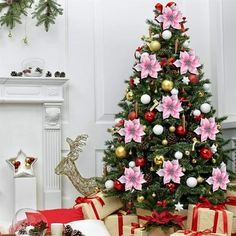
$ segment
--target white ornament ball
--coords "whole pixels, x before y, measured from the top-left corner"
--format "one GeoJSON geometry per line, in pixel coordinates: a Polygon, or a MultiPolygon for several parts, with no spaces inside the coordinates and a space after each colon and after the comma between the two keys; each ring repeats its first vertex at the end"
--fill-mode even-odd
{"type": "Polygon", "coordinates": [[[105,183],[106,190],[107,189],[112,189],[114,185],[114,182],[111,180],[107,180],[105,183]]]}
{"type": "Polygon", "coordinates": [[[182,46],[185,48],[188,48],[189,46],[189,41],[185,41],[182,46]]]}
{"type": "Polygon", "coordinates": [[[196,116],[200,116],[201,115],[201,111],[197,109],[196,108],[193,112],[193,115],[196,116]]]}
{"type": "Polygon", "coordinates": [[[209,91],[211,86],[210,85],[209,83],[205,83],[204,85],[203,83],[203,88],[205,91],[209,91]]]}
{"type": "Polygon", "coordinates": [[[176,151],[174,155],[175,157],[175,158],[179,160],[180,159],[182,159],[183,155],[183,153],[179,151],[177,151],[177,153],[176,151]]]}
{"type": "Polygon", "coordinates": [[[129,167],[132,168],[136,167],[135,166],[135,162],[134,161],[130,161],[129,163],[129,167]]]}
{"type": "Polygon", "coordinates": [[[194,177],[189,177],[186,182],[187,186],[191,188],[193,188],[197,186],[197,179],[194,177]]]}
{"type": "Polygon", "coordinates": [[[154,134],[159,135],[161,135],[162,134],[164,129],[162,125],[155,125],[153,128],[153,130],[154,134]]]}
{"type": "Polygon", "coordinates": [[[171,94],[174,95],[178,95],[179,92],[178,89],[174,88],[171,90],[171,94]]]}
{"type": "Polygon", "coordinates": [[[151,97],[147,94],[145,94],[141,96],[141,100],[140,98],[142,104],[146,104],[150,103],[151,99],[151,97]]]}
{"type": "Polygon", "coordinates": [[[204,113],[209,113],[211,109],[211,105],[207,103],[203,103],[200,107],[200,110],[204,113]]]}
{"type": "Polygon", "coordinates": [[[171,31],[167,30],[165,30],[164,32],[163,30],[162,37],[163,39],[168,40],[172,37],[172,35],[171,31]]]}

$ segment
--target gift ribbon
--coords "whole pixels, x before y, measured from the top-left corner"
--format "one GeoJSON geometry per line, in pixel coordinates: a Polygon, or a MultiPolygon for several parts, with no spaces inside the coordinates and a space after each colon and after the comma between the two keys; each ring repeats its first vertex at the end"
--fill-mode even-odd
{"type": "Polygon", "coordinates": [[[100,206],[104,206],[105,204],[105,203],[102,198],[96,195],[91,195],[93,196],[85,197],[79,197],[74,201],[78,204],[85,203],[90,204],[92,208],[95,215],[96,219],[100,219],[100,218],[95,205],[93,201],[94,199],[98,200],[98,202],[102,205],[100,206]]]}
{"type": "Polygon", "coordinates": [[[166,60],[166,59],[160,61],[160,64],[161,66],[166,65],[172,65],[174,63],[175,59],[175,58],[172,57],[166,60]]]}
{"type": "Polygon", "coordinates": [[[208,235],[212,235],[212,231],[208,229],[207,229],[203,231],[198,231],[197,233],[195,230],[195,232],[191,230],[186,230],[180,231],[180,233],[184,233],[185,235],[192,236],[201,236],[208,235]]]}
{"type": "Polygon", "coordinates": [[[201,208],[208,208],[215,211],[214,221],[213,226],[213,233],[216,233],[218,220],[219,216],[219,211],[222,212],[223,225],[223,229],[224,233],[228,233],[228,228],[227,213],[226,213],[224,204],[213,205],[207,198],[204,198],[200,199],[204,202],[200,203],[197,203],[195,207],[194,205],[193,211],[192,224],[192,229],[193,231],[197,231],[198,221],[198,209],[201,208]]]}
{"type": "Polygon", "coordinates": [[[131,223],[131,235],[134,234],[135,229],[140,228],[141,228],[141,227],[139,223],[131,223]]]}
{"type": "Polygon", "coordinates": [[[121,213],[117,213],[118,217],[118,235],[121,236],[123,235],[123,215],[121,213]]]}
{"type": "Polygon", "coordinates": [[[225,204],[236,206],[236,197],[230,196],[226,198],[225,204]]]}

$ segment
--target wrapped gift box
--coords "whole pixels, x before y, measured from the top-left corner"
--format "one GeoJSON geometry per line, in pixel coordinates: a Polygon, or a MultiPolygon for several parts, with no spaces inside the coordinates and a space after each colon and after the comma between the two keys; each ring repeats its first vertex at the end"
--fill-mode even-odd
{"type": "Polygon", "coordinates": [[[186,220],[183,221],[183,227],[181,228],[186,229],[187,225],[187,220],[188,211],[189,210],[185,209],[180,211],[175,211],[174,214],[181,215],[181,216],[185,216],[186,218],[186,220]]]}
{"type": "MultiPolygon", "coordinates": [[[[198,233],[194,231],[182,230],[180,230],[170,235],[171,236],[187,236],[196,235],[193,233],[198,233]]],[[[226,234],[212,233],[208,233],[210,232],[205,231],[205,234],[204,232],[200,232],[202,233],[201,236],[226,236],[226,234]]]]}
{"type": "Polygon", "coordinates": [[[224,234],[224,224],[226,220],[227,222],[227,235],[229,236],[231,235],[233,214],[230,212],[226,210],[224,211],[226,214],[225,216],[226,218],[224,222],[223,211],[217,210],[218,217],[218,221],[215,217],[216,211],[208,208],[198,208],[197,211],[197,219],[193,221],[193,213],[195,206],[190,204],[188,210],[187,225],[187,229],[198,231],[203,231],[207,229],[213,229],[215,219],[217,220],[216,223],[216,229],[215,233],[219,233],[224,234]]]}
{"type": "Polygon", "coordinates": [[[138,220],[137,215],[130,214],[126,215],[123,213],[119,213],[118,211],[118,213],[107,216],[104,220],[105,225],[111,235],[112,236],[122,236],[123,234],[123,226],[126,225],[131,225],[131,223],[138,223],[138,220]]]}
{"type": "MultiPolygon", "coordinates": [[[[227,190],[226,195],[227,197],[230,196],[236,197],[236,189],[235,191],[233,190],[227,190]]],[[[235,187],[236,185],[236,183],[230,183],[229,186],[231,186],[235,187]]]]}
{"type": "Polygon", "coordinates": [[[236,217],[233,217],[232,224],[232,234],[235,234],[236,232],[236,217]]]}
{"type": "Polygon", "coordinates": [[[168,236],[172,234],[175,230],[174,228],[170,228],[168,231],[164,231],[159,227],[152,228],[150,231],[146,231],[143,227],[139,228],[134,228],[131,226],[123,226],[123,236],[168,236]]]}
{"type": "Polygon", "coordinates": [[[138,221],[140,225],[143,225],[147,223],[147,220],[145,220],[142,218],[146,216],[150,216],[152,215],[152,211],[144,209],[138,208],[136,209],[136,213],[138,217],[138,221]]]}
{"type": "Polygon", "coordinates": [[[86,219],[103,219],[109,215],[120,209],[123,205],[120,199],[116,197],[105,197],[103,193],[101,192],[100,192],[95,195],[93,195],[89,197],[78,197],[76,201],[78,204],[73,207],[77,208],[82,206],[84,217],[86,219]]]}
{"type": "Polygon", "coordinates": [[[232,212],[234,217],[236,217],[236,196],[228,196],[226,200],[225,206],[228,211],[232,212]]]}

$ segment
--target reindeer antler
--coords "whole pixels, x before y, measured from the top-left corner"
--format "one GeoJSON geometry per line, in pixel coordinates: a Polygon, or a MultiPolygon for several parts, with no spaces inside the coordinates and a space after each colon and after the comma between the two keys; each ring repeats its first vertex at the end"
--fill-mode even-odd
{"type": "Polygon", "coordinates": [[[70,158],[74,159],[75,161],[78,157],[80,152],[82,152],[82,148],[81,147],[86,145],[86,140],[87,142],[88,135],[84,134],[77,136],[75,140],[73,141],[72,139],[68,138],[66,140],[70,147],[70,151],[67,156],[70,158]]]}

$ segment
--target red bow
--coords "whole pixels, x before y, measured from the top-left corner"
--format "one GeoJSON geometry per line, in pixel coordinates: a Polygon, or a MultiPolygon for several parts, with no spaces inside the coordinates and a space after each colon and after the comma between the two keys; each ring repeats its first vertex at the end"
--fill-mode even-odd
{"type": "MultiPolygon", "coordinates": [[[[163,5],[159,3],[158,2],[155,6],[156,10],[162,13],[163,9],[163,5]]],[[[174,4],[175,5],[177,4],[174,2],[170,2],[166,4],[166,7],[170,7],[174,4]]]]}
{"type": "Polygon", "coordinates": [[[177,224],[181,226],[183,222],[186,218],[185,216],[171,214],[169,211],[164,211],[160,213],[154,211],[151,216],[146,216],[142,218],[147,221],[148,221],[147,225],[149,223],[156,223],[160,225],[163,225],[169,223],[171,221],[176,224],[177,224]]]}
{"type": "Polygon", "coordinates": [[[160,63],[161,66],[166,65],[172,65],[174,63],[175,59],[175,58],[172,57],[166,60],[166,59],[161,60],[160,63]]]}
{"type": "Polygon", "coordinates": [[[137,228],[140,228],[141,227],[140,224],[136,223],[132,222],[134,223],[131,223],[131,234],[134,234],[134,230],[137,228]]]}
{"type": "Polygon", "coordinates": [[[229,195],[226,199],[225,204],[236,206],[236,197],[230,196],[229,195]]]}

